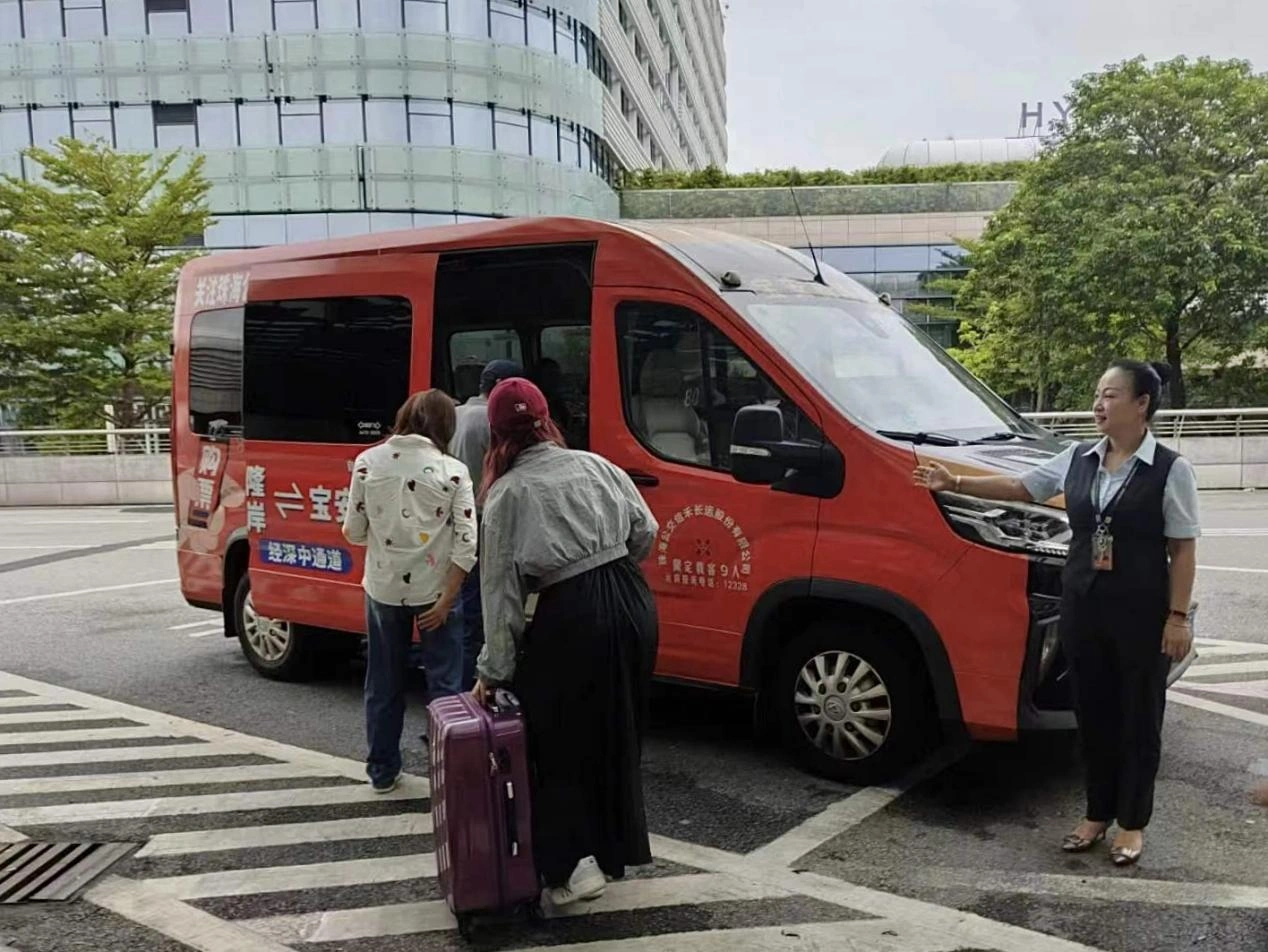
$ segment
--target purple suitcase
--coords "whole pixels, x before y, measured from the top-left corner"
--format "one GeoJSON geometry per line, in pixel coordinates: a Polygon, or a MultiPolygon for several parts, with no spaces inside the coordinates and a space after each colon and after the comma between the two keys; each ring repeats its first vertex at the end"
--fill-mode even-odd
{"type": "Polygon", "coordinates": [[[439,698],[430,704],[431,789],[435,850],[440,885],[465,937],[469,932],[473,912],[507,910],[522,906],[532,912],[541,891],[532,850],[527,743],[525,725],[516,699],[509,692],[498,690],[488,708],[477,703],[469,693],[439,698]]]}

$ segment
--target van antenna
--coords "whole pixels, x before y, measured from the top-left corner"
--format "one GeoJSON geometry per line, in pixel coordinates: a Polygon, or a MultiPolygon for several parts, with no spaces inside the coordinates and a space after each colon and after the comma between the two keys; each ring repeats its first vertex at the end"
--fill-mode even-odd
{"type": "Polygon", "coordinates": [[[826,286],[826,282],[822,274],[820,266],[809,234],[808,227],[802,214],[799,206],[799,202],[793,187],[789,185],[789,190],[792,197],[797,216],[803,227],[808,247],[814,264],[815,270],[814,280],[821,285],[826,286]]]}

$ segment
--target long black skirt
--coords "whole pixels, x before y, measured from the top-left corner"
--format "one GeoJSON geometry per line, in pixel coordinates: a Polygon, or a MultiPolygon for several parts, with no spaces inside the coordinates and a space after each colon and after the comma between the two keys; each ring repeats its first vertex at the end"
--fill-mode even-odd
{"type": "Polygon", "coordinates": [[[547,887],[565,885],[579,860],[593,854],[606,875],[619,879],[628,867],[652,862],[641,782],[641,754],[649,687],[657,652],[658,630],[654,600],[637,564],[623,558],[541,591],[534,618],[526,631],[514,685],[527,721],[529,748],[533,766],[533,825],[535,860],[547,887]]]}

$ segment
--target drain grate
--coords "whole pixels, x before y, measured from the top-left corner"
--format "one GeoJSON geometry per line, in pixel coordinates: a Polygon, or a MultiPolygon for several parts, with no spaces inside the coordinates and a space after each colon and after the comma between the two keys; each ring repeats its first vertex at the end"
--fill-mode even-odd
{"type": "Polygon", "coordinates": [[[0,850],[0,904],[14,904],[26,902],[56,902],[70,900],[83,888],[132,851],[136,844],[122,843],[56,843],[25,841],[0,850]]]}

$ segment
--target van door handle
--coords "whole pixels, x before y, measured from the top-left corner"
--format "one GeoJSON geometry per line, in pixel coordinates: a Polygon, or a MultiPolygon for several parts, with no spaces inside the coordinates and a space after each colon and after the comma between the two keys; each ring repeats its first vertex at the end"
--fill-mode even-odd
{"type": "Polygon", "coordinates": [[[659,477],[641,470],[633,470],[627,469],[626,472],[634,483],[639,486],[654,487],[659,486],[660,482],[659,477]]]}

